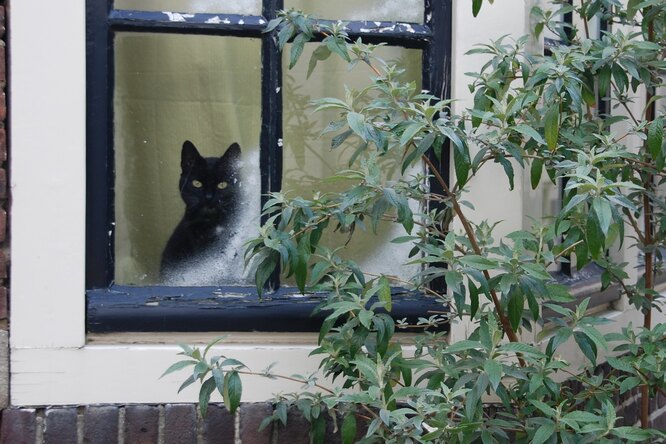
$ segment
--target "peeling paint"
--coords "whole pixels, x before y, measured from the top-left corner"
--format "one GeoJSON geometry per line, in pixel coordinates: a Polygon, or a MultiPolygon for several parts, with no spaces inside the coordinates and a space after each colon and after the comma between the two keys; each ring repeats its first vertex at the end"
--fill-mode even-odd
{"type": "Polygon", "coordinates": [[[283,139],[281,138],[279,138],[277,143],[278,147],[282,148],[283,146],[283,139]]]}
{"type": "Polygon", "coordinates": [[[217,24],[221,23],[221,20],[219,16],[216,16],[206,20],[207,25],[208,24],[217,24]]]}
{"type": "Polygon", "coordinates": [[[244,19],[243,21],[242,19],[238,21],[238,24],[241,25],[245,24],[244,19]]]}
{"type": "Polygon", "coordinates": [[[403,26],[406,30],[407,32],[414,33],[416,32],[412,26],[411,24],[407,23],[399,23],[399,25],[403,26]]]}
{"type": "Polygon", "coordinates": [[[259,24],[263,24],[262,25],[266,23],[263,19],[259,19],[259,24]]]}
{"type": "Polygon", "coordinates": [[[161,12],[166,15],[168,15],[167,16],[171,22],[186,22],[187,17],[188,18],[192,18],[195,16],[192,14],[183,14],[175,12],[163,11],[161,12]]]}
{"type": "Polygon", "coordinates": [[[232,22],[227,18],[229,17],[225,17],[223,21],[222,19],[222,23],[226,24],[230,24],[232,22]]]}

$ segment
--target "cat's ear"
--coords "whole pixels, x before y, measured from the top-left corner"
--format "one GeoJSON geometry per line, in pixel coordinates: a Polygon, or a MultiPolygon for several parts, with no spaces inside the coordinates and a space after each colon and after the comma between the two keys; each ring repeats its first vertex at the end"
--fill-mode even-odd
{"type": "Polygon", "coordinates": [[[181,154],[181,167],[183,171],[187,171],[191,170],[194,166],[202,157],[193,143],[188,140],[183,143],[181,154]]]}
{"type": "Polygon", "coordinates": [[[225,164],[229,165],[239,161],[240,160],[241,152],[240,146],[236,143],[234,143],[229,146],[224,155],[220,158],[219,163],[221,165],[225,164]]]}

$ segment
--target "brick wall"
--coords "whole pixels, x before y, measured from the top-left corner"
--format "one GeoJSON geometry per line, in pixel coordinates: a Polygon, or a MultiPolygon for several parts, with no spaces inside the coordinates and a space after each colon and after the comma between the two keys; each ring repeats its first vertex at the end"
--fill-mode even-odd
{"type": "MultiPolygon", "coordinates": [[[[288,414],[287,426],[272,425],[259,432],[259,426],[264,418],[272,414],[272,406],[267,403],[243,404],[236,414],[232,415],[222,406],[211,404],[206,418],[201,418],[195,404],[177,404],[153,405],[54,407],[37,409],[25,408],[10,408],[3,411],[0,426],[0,444],[38,443],[68,444],[87,443],[102,444],[106,443],[149,444],[195,444],[222,443],[245,444],[308,444],[310,425],[295,409],[288,414]]],[[[638,425],[639,399],[638,391],[636,390],[617,398],[619,425],[638,425]]],[[[660,395],[652,401],[652,427],[666,431],[666,396],[660,395]]],[[[326,443],[336,444],[341,442],[340,434],[335,429],[332,419],[326,414],[327,422],[326,443]]],[[[361,438],[366,431],[360,426],[356,438],[361,438]]]]}
{"type": "MultiPolygon", "coordinates": [[[[127,444],[180,444],[229,443],[256,444],[309,444],[309,423],[295,410],[289,413],[287,427],[270,426],[259,432],[259,426],[264,418],[272,414],[272,406],[267,403],[243,404],[235,415],[231,415],[225,408],[212,404],[205,419],[200,416],[194,404],[61,407],[54,407],[42,409],[12,408],[3,410],[0,426],[0,444],[40,443],[64,444],[91,443],[98,444],[123,442],[127,444]]],[[[328,417],[326,443],[336,444],[342,441],[332,421],[328,417]]],[[[365,432],[359,429],[359,435],[365,432]]]]}

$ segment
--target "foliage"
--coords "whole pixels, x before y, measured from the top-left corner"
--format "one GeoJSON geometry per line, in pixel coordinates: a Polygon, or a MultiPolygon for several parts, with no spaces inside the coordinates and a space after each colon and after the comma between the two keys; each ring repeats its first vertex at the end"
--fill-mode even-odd
{"type": "MultiPolygon", "coordinates": [[[[359,420],[369,424],[362,442],[616,442],[666,439],[665,433],[647,428],[647,410],[642,411],[642,428],[618,426],[613,396],[640,386],[644,398],[666,393],[666,325],[652,325],[652,313],[660,304],[653,277],[661,272],[662,252],[666,238],[666,206],[659,187],[666,180],[664,119],[655,106],[666,65],[666,4],[662,0],[630,1],[626,7],[616,0],[583,0],[573,4],[555,0],[549,9],[534,8],[536,36],[548,29],[561,37],[546,56],[526,51],[527,36],[514,41],[504,37],[469,51],[488,57],[480,72],[472,74],[473,107],[456,116],[450,103],[401,80],[402,70],[374,56],[376,46],[350,40],[342,24],[325,24],[298,11],[285,12],[267,26],[283,49],[290,42],[290,68],[296,64],[307,41],[321,40],[309,63],[309,74],[327,57],[340,56],[352,66],[367,65],[375,75],[365,90],[350,90],[345,97],[316,100],[316,110],[335,109],[340,116],[323,131],[333,135],[331,149],[353,139],[359,148],[334,177],[350,185],[342,193],[320,192],[307,199],[276,192],[263,207],[268,219],[257,238],[249,242],[245,258],[258,261],[257,286],[260,292],[276,267],[294,278],[300,290],[328,294],[318,311],[326,314],[314,355],[320,356],[323,375],[339,383],[335,388],[324,387],[314,376],[279,376],[269,369],[258,374],[304,382],[303,392],[277,396],[274,416],[265,420],[286,422],[288,406],[297,406],[311,422],[314,442],[323,441],[325,410],[340,422],[344,444],[354,441],[359,420]],[[466,215],[465,189],[475,175],[492,163],[500,164],[512,189],[517,168],[529,171],[533,188],[544,180],[565,181],[563,205],[554,220],[537,221],[532,231],[517,231],[496,242],[493,238],[494,223],[470,220],[466,215]],[[406,233],[392,242],[412,244],[411,263],[423,266],[408,282],[393,276],[365,274],[353,260],[341,256],[342,250],[322,242],[324,232],[335,228],[353,238],[357,229],[376,230],[380,223],[399,223],[406,233]],[[644,325],[618,327],[618,333],[603,336],[596,327],[604,320],[587,314],[588,299],[575,305],[567,287],[555,282],[548,266],[572,260],[579,269],[592,262],[602,269],[602,287],[616,286],[644,316],[644,325]],[[413,326],[389,317],[395,284],[441,300],[447,311],[422,318],[413,326]],[[632,283],[627,264],[615,262],[613,253],[625,243],[635,243],[646,263],[641,277],[632,283]],[[475,329],[467,339],[449,344],[445,334],[436,328],[457,317],[469,320],[475,329]],[[557,350],[573,340],[587,359],[574,375],[557,350]],[[445,154],[451,146],[456,181],[448,185],[432,162],[445,154]],[[383,156],[398,154],[403,173],[398,179],[386,177],[377,163],[383,156]],[[423,328],[414,341],[416,352],[407,354],[395,336],[396,328],[423,328]],[[545,323],[546,347],[521,339],[521,334],[545,323]],[[605,376],[593,373],[601,352],[614,352],[608,361],[614,371],[605,376]],[[614,29],[595,39],[588,35],[591,21],[607,20],[614,29]],[[648,101],[638,115],[628,106],[645,93],[648,101]],[[578,28],[556,21],[566,11],[574,14],[578,28]],[[438,292],[430,284],[443,277],[449,293],[438,292]],[[409,174],[411,165],[427,165],[426,174],[409,174]],[[498,410],[490,413],[485,401],[498,399],[498,410]],[[433,193],[427,183],[436,181],[444,192],[433,193]],[[602,102],[612,106],[612,112],[600,111],[602,102]],[[556,315],[544,320],[544,307],[556,315]]],[[[193,372],[183,385],[200,381],[202,413],[216,388],[232,412],[239,405],[242,373],[249,373],[240,362],[224,357],[206,357],[211,345],[203,352],[183,345],[187,360],[173,365],[168,372],[192,366],[193,372]]],[[[474,0],[472,6],[475,16],[484,2],[474,0]]]]}

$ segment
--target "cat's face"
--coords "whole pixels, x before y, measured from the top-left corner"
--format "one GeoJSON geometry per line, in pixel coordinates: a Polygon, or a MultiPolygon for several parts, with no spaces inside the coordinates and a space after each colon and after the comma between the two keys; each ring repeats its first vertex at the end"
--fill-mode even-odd
{"type": "Polygon", "coordinates": [[[237,201],[238,192],[241,185],[240,178],[240,146],[236,143],[232,143],[222,157],[204,157],[200,155],[197,149],[189,140],[183,143],[181,155],[181,175],[179,184],[181,196],[186,204],[186,211],[191,214],[195,213],[202,217],[213,219],[225,213],[233,211],[237,201]]]}

